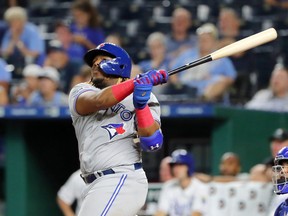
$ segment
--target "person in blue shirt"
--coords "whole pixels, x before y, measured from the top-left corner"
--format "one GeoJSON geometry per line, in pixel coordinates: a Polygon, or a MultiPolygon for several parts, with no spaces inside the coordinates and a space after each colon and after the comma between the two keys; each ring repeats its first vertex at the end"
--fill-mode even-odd
{"type": "Polygon", "coordinates": [[[0,105],[7,105],[9,101],[8,93],[11,80],[11,73],[8,71],[6,62],[4,60],[0,58],[0,105]]]}
{"type": "Polygon", "coordinates": [[[27,101],[27,105],[36,106],[64,106],[68,105],[68,95],[63,92],[58,90],[58,89],[60,78],[59,72],[54,68],[52,67],[47,66],[42,69],[40,76],[39,74],[39,89],[31,94],[27,101]]]}
{"type": "Polygon", "coordinates": [[[197,43],[197,39],[196,35],[191,33],[190,30],[193,24],[193,20],[191,12],[185,8],[181,7],[179,7],[174,10],[172,14],[171,25],[171,30],[172,31],[167,34],[166,33],[166,38],[167,52],[170,58],[175,58],[179,56],[180,54],[189,49],[196,47],[197,43]]]}
{"type": "Polygon", "coordinates": [[[74,41],[73,40],[73,35],[69,27],[69,25],[62,21],[58,21],[57,23],[56,21],[54,32],[56,37],[55,39],[60,41],[62,45],[63,48],[69,57],[70,60],[78,62],[84,65],[83,56],[85,53],[82,46],[74,41]]]}
{"type": "MultiPolygon", "coordinates": [[[[222,58],[215,61],[212,61],[202,65],[189,69],[184,73],[179,73],[175,82],[176,84],[180,83],[188,87],[193,90],[195,98],[200,98],[206,101],[222,101],[226,98],[228,98],[227,94],[235,79],[236,75],[236,71],[233,64],[229,58],[222,58]]],[[[218,36],[218,32],[216,26],[210,23],[206,23],[197,29],[198,40],[199,42],[198,47],[187,51],[180,55],[172,64],[171,69],[176,68],[181,66],[194,60],[198,59],[211,53],[217,49],[218,36]]]]}
{"type": "Polygon", "coordinates": [[[38,31],[37,26],[29,22],[26,11],[24,8],[16,6],[17,7],[11,7],[6,10],[4,16],[5,20],[8,22],[9,26],[4,35],[2,40],[1,47],[1,52],[4,59],[10,64],[14,65],[15,69],[13,74],[13,78],[22,78],[22,70],[26,64],[33,63],[42,64],[44,59],[45,53],[45,46],[44,41],[38,31]]]}
{"type": "MultiPolygon", "coordinates": [[[[140,71],[140,73],[153,69],[162,69],[169,70],[169,66],[170,62],[167,53],[165,36],[163,33],[159,32],[152,32],[148,37],[146,41],[146,46],[149,54],[149,58],[144,60],[140,61],[137,65],[140,71]]],[[[162,94],[165,90],[165,86],[157,86],[153,88],[153,93],[158,94],[156,95],[162,94]]]]}
{"type": "Polygon", "coordinates": [[[152,32],[148,37],[146,43],[149,55],[149,59],[146,59],[139,62],[138,65],[140,68],[142,72],[144,72],[153,69],[158,69],[163,68],[167,70],[168,70],[169,66],[169,60],[167,55],[166,54],[167,51],[166,46],[165,36],[163,33],[159,32],[152,32]]]}
{"type": "Polygon", "coordinates": [[[73,3],[72,8],[72,12],[73,20],[70,26],[71,31],[73,35],[74,42],[75,42],[82,46],[83,51],[85,52],[96,47],[97,46],[101,43],[105,41],[105,35],[103,30],[100,24],[100,16],[97,11],[95,7],[88,1],[87,1],[78,0],[73,3]]]}

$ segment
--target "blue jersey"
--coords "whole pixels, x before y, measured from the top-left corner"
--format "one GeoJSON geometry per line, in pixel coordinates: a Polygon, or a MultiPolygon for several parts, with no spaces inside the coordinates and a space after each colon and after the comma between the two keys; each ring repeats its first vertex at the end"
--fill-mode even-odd
{"type": "Polygon", "coordinates": [[[274,214],[274,216],[288,216],[288,199],[287,199],[279,205],[276,210],[274,214]]]}

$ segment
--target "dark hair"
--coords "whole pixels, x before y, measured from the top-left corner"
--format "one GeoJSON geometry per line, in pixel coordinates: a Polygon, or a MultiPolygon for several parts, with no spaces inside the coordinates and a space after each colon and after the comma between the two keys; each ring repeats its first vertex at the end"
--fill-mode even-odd
{"type": "Polygon", "coordinates": [[[89,19],[89,26],[92,27],[99,27],[101,24],[101,18],[99,13],[98,12],[97,8],[94,7],[89,0],[76,0],[72,5],[72,10],[79,10],[84,12],[85,13],[89,14],[90,18],[89,19]]]}
{"type": "Polygon", "coordinates": [[[59,28],[63,27],[69,29],[70,32],[70,28],[68,22],[61,20],[56,20],[53,26],[53,29],[54,31],[59,28]]]}

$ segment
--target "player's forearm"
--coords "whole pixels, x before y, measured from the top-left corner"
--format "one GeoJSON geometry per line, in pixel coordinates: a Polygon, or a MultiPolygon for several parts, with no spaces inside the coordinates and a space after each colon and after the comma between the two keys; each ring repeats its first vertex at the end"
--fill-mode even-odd
{"type": "Polygon", "coordinates": [[[96,93],[92,91],[88,91],[80,95],[78,99],[76,104],[76,108],[77,112],[81,115],[86,115],[97,112],[97,111],[106,109],[113,106],[121,101],[133,92],[134,87],[133,80],[129,80],[122,83],[116,85],[110,86],[96,93]]]}
{"type": "Polygon", "coordinates": [[[147,104],[144,109],[136,109],[136,115],[138,123],[138,133],[140,140],[140,145],[142,150],[150,152],[152,151],[156,151],[162,147],[163,141],[163,135],[160,129],[159,123],[155,122],[155,121],[151,113],[150,109],[147,104]]]}
{"type": "Polygon", "coordinates": [[[154,122],[151,126],[144,128],[142,128],[138,127],[138,135],[141,137],[145,137],[153,135],[157,129],[158,130],[160,128],[158,123],[154,121],[154,122]]]}
{"type": "Polygon", "coordinates": [[[155,216],[167,216],[167,214],[166,213],[161,211],[157,211],[154,215],[155,216]]]}
{"type": "Polygon", "coordinates": [[[146,105],[144,109],[135,109],[138,126],[138,134],[140,137],[143,136],[145,137],[153,135],[157,129],[158,130],[160,128],[159,124],[155,121],[153,117],[150,109],[148,105],[146,105]]]}
{"type": "Polygon", "coordinates": [[[70,205],[69,205],[63,201],[63,200],[58,197],[57,198],[57,202],[59,207],[64,215],[65,216],[75,216],[75,214],[73,210],[70,205]]]}
{"type": "Polygon", "coordinates": [[[97,108],[104,109],[105,109],[114,105],[120,102],[121,101],[133,92],[134,86],[133,80],[129,80],[122,83],[115,85],[109,87],[100,92],[99,94],[95,95],[97,103],[96,102],[96,106],[100,106],[97,108]]]}
{"type": "Polygon", "coordinates": [[[198,212],[194,211],[196,212],[192,212],[191,216],[202,216],[202,213],[198,212]]]}

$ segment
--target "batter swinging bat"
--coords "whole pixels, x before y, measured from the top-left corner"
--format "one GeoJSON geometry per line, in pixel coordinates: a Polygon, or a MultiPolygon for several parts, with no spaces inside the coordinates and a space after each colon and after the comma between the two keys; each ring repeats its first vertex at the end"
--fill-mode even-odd
{"type": "Polygon", "coordinates": [[[255,47],[271,41],[277,38],[277,33],[275,29],[274,28],[270,28],[268,29],[235,42],[220,49],[208,55],[179,67],[168,72],[169,75],[172,75],[196,66],[204,63],[233,55],[237,53],[242,52],[255,47]]]}

